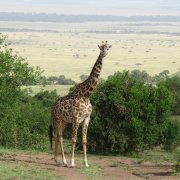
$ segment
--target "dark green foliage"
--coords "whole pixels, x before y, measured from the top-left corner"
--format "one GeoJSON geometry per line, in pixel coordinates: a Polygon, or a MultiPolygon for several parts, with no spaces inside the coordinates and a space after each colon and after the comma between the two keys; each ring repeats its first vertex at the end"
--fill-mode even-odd
{"type": "Polygon", "coordinates": [[[180,115],[180,76],[176,76],[178,75],[171,77],[167,77],[166,80],[161,82],[161,84],[162,84],[167,87],[169,91],[173,94],[175,99],[175,103],[173,109],[173,114],[178,115],[180,115]]]}
{"type": "Polygon", "coordinates": [[[34,97],[31,97],[23,91],[22,91],[20,86],[23,85],[42,81],[41,72],[39,68],[35,69],[29,66],[27,62],[22,58],[16,54],[14,54],[12,50],[8,48],[7,44],[4,41],[4,36],[0,35],[1,42],[0,47],[0,86],[0,143],[2,146],[9,147],[35,149],[40,149],[42,150],[47,147],[45,143],[48,138],[48,127],[50,123],[50,107],[52,106],[52,102],[57,97],[56,92],[42,92],[38,94],[34,97]]]}
{"type": "Polygon", "coordinates": [[[44,106],[48,108],[51,108],[58,96],[57,97],[57,93],[55,90],[50,92],[48,91],[44,91],[37,93],[34,97],[34,99],[38,100],[36,101],[41,101],[41,102],[43,105],[44,106]]]}
{"type": "Polygon", "coordinates": [[[137,79],[136,76],[134,78],[134,73],[124,72],[122,73],[118,72],[108,78],[106,81],[101,83],[97,88],[94,94],[92,95],[91,100],[94,110],[92,116],[88,133],[89,140],[88,141],[89,150],[95,152],[110,152],[114,153],[139,151],[163,144],[163,146],[168,138],[166,131],[170,129],[163,124],[167,124],[168,119],[174,100],[172,95],[165,86],[162,85],[155,87],[137,79]],[[160,140],[164,138],[164,141],[160,140]]]}
{"type": "Polygon", "coordinates": [[[176,148],[176,147],[180,145],[180,124],[177,120],[171,119],[166,122],[166,125],[164,129],[163,136],[161,140],[163,140],[163,143],[162,143],[165,150],[171,151],[176,148]]]}
{"type": "Polygon", "coordinates": [[[26,94],[22,94],[22,91],[20,97],[19,95],[18,99],[13,99],[16,101],[10,104],[2,103],[1,104],[5,108],[1,111],[0,128],[0,144],[6,147],[11,147],[25,149],[35,149],[42,150],[47,149],[47,145],[48,137],[48,128],[51,122],[51,107],[57,97],[56,92],[42,92],[38,94],[34,97],[31,97],[26,94]]]}

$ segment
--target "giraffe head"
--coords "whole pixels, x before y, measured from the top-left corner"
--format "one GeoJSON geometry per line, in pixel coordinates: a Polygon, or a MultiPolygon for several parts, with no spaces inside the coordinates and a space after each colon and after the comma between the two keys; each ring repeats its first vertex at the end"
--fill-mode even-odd
{"type": "Polygon", "coordinates": [[[102,40],[102,45],[98,45],[98,46],[100,50],[100,54],[102,58],[106,57],[106,55],[107,55],[109,50],[112,46],[113,45],[109,45],[106,40],[105,44],[102,40]]]}

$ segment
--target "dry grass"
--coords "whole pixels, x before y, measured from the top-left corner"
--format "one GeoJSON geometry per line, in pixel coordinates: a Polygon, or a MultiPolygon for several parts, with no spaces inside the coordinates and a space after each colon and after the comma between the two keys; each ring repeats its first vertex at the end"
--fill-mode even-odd
{"type": "Polygon", "coordinates": [[[63,96],[67,95],[69,91],[70,87],[72,87],[72,85],[48,85],[44,87],[45,86],[41,86],[38,85],[34,86],[23,86],[22,89],[28,89],[30,88],[32,92],[29,94],[34,95],[41,91],[47,91],[45,90],[50,91],[56,90],[58,95],[63,96]]]}
{"type": "Polygon", "coordinates": [[[43,29],[58,30],[60,33],[29,32],[8,32],[9,40],[12,44],[13,49],[19,52],[23,57],[27,57],[29,63],[34,66],[39,66],[45,70],[45,75],[49,76],[52,75],[58,76],[63,73],[67,77],[80,82],[79,76],[82,74],[89,74],[94,63],[99,53],[99,51],[95,45],[103,40],[108,40],[113,46],[108,56],[105,60],[102,75],[104,78],[119,70],[131,70],[136,69],[145,70],[152,74],[160,73],[163,70],[169,70],[171,74],[178,71],[180,67],[180,60],[179,62],[180,54],[180,36],[172,36],[165,34],[121,34],[108,33],[115,29],[123,30],[125,29],[138,32],[143,31],[153,31],[167,33],[179,32],[178,27],[179,29],[180,24],[171,24],[163,25],[165,24],[142,26],[129,26],[128,23],[91,23],[36,23],[36,27],[33,23],[24,22],[18,23],[7,22],[3,27],[23,29],[21,28],[38,29],[43,29]],[[86,33],[91,30],[102,31],[107,31],[107,33],[86,33]]]}

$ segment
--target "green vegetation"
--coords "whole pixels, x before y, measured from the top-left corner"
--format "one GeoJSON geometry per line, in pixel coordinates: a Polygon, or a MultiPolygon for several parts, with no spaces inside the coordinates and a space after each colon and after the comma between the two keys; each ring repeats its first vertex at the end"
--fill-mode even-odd
{"type": "Polygon", "coordinates": [[[173,151],[167,151],[159,147],[155,148],[151,150],[146,150],[138,154],[132,154],[128,156],[131,157],[137,162],[142,161],[150,161],[156,163],[170,162],[176,164],[176,163],[178,159],[179,157],[180,159],[180,147],[177,148],[173,151]]]}
{"type": "Polygon", "coordinates": [[[75,83],[76,82],[70,79],[68,79],[63,75],[58,76],[60,77],[52,76],[48,77],[47,80],[49,84],[64,85],[74,85],[75,83]]]}
{"type": "Polygon", "coordinates": [[[40,69],[38,68],[35,69],[29,66],[27,62],[22,58],[13,52],[11,48],[10,50],[4,40],[6,38],[0,34],[1,43],[0,58],[0,65],[1,63],[0,72],[0,118],[0,144],[5,147],[9,147],[25,149],[36,149],[43,150],[50,146],[46,143],[48,138],[47,136],[47,132],[50,121],[50,109],[57,96],[55,92],[48,92],[40,93],[33,97],[29,96],[25,91],[21,90],[21,85],[29,84],[35,82],[41,82],[42,78],[40,69]],[[42,97],[46,96],[45,99],[42,97]]]}
{"type": "MultiPolygon", "coordinates": [[[[179,82],[178,78],[171,80],[166,70],[158,76],[152,77],[145,72],[137,71],[130,72],[126,71],[122,72],[116,72],[113,76],[109,76],[107,80],[100,83],[91,98],[92,103],[94,108],[91,121],[88,132],[88,148],[91,152],[106,153],[128,153],[139,152],[159,146],[167,150],[172,150],[178,146],[180,141],[180,125],[176,120],[172,120],[172,110],[178,106],[179,84],[173,81],[179,82]]],[[[30,67],[26,61],[21,57],[13,52],[4,41],[5,38],[1,35],[0,64],[1,62],[0,73],[0,144],[4,147],[22,149],[31,149],[45,151],[49,150],[48,137],[48,128],[51,121],[51,108],[57,97],[56,91],[40,91],[30,95],[29,91],[22,88],[22,85],[27,85],[35,83],[44,84],[44,78],[40,69],[30,67]]],[[[65,137],[68,137],[71,131],[65,130],[65,137]]],[[[173,114],[178,114],[176,109],[173,114]]]]}
{"type": "Polygon", "coordinates": [[[139,79],[132,73],[126,72],[122,73],[118,72],[111,76],[105,81],[100,84],[91,98],[94,109],[92,116],[91,124],[88,130],[89,136],[87,137],[91,137],[88,141],[89,149],[91,152],[102,153],[117,153],[138,152],[155,147],[160,145],[167,150],[171,150],[178,146],[180,141],[180,125],[176,120],[172,120],[170,116],[174,101],[173,94],[162,84],[155,86],[149,85],[144,81],[139,79]]]}
{"type": "Polygon", "coordinates": [[[18,180],[25,179],[30,179],[47,180],[51,179],[53,180],[57,180],[64,179],[59,176],[54,175],[50,170],[36,166],[32,165],[28,165],[23,163],[17,162],[12,163],[1,162],[0,167],[0,177],[4,179],[14,179],[18,180]]]}
{"type": "Polygon", "coordinates": [[[94,164],[92,164],[87,168],[85,167],[81,169],[81,172],[85,174],[88,178],[88,180],[94,180],[99,179],[99,175],[101,171],[101,168],[94,164]]]}
{"type": "Polygon", "coordinates": [[[170,92],[174,95],[175,100],[175,104],[173,108],[173,114],[176,115],[180,115],[180,76],[176,75],[172,77],[167,77],[164,82],[163,80],[161,83],[162,84],[167,87],[170,92]]]}

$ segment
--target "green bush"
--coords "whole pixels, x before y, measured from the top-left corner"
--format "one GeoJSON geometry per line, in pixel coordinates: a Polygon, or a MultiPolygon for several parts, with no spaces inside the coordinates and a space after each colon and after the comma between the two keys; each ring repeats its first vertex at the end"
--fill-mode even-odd
{"type": "Polygon", "coordinates": [[[173,109],[173,114],[176,115],[180,115],[180,77],[178,75],[171,77],[167,77],[165,81],[160,82],[160,84],[162,84],[173,94],[175,99],[175,103],[173,109]]]}
{"type": "Polygon", "coordinates": [[[34,68],[30,67],[26,61],[21,57],[13,53],[12,49],[9,49],[5,41],[4,37],[0,34],[0,73],[0,145],[7,147],[11,147],[25,149],[42,149],[46,148],[44,142],[47,142],[48,136],[48,129],[50,122],[50,106],[52,106],[52,101],[54,101],[56,95],[55,92],[49,93],[50,92],[38,93],[35,97],[31,97],[23,91],[21,89],[21,85],[29,84],[35,82],[40,82],[42,79],[41,74],[41,70],[38,68],[34,68]]]}
{"type": "Polygon", "coordinates": [[[168,136],[164,135],[166,134],[167,126],[163,126],[168,120],[173,104],[174,100],[172,95],[167,88],[162,85],[156,87],[151,85],[147,85],[146,83],[135,78],[133,73],[125,72],[122,73],[118,72],[111,76],[105,81],[99,84],[95,92],[91,97],[91,101],[93,105],[93,112],[90,124],[88,131],[88,144],[90,152],[99,152],[103,153],[108,152],[114,153],[137,152],[165,143],[166,142],[161,140],[162,137],[167,140],[168,136]]]}
{"type": "Polygon", "coordinates": [[[162,144],[164,149],[170,151],[171,151],[180,145],[180,124],[177,120],[173,119],[166,121],[166,127],[164,129],[163,136],[162,138],[163,142],[162,144]]]}
{"type": "Polygon", "coordinates": [[[44,150],[48,146],[43,142],[47,142],[48,138],[48,133],[47,135],[49,125],[50,123],[50,108],[44,106],[42,102],[41,101],[37,101],[36,99],[32,97],[28,97],[28,95],[26,95],[26,97],[19,98],[16,102],[9,104],[0,103],[2,104],[0,105],[5,105],[4,109],[1,111],[0,128],[0,142],[2,146],[23,149],[35,149],[44,150]]]}

